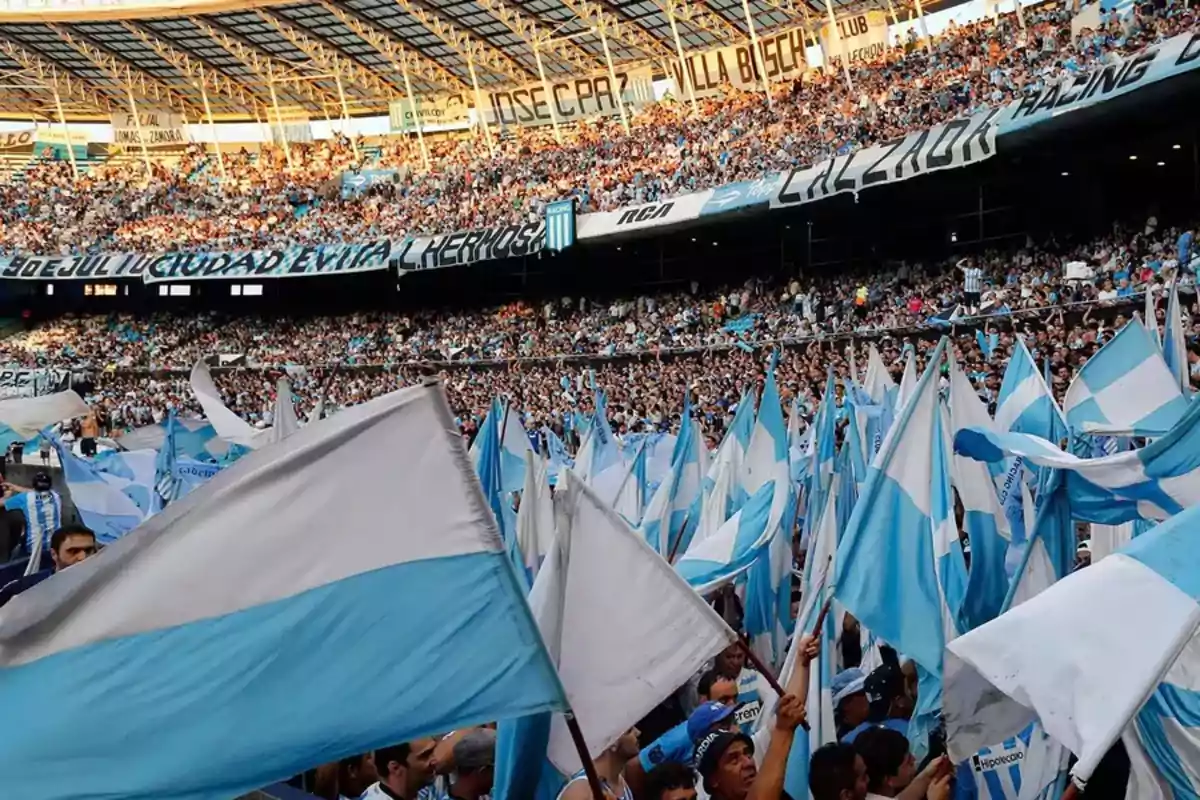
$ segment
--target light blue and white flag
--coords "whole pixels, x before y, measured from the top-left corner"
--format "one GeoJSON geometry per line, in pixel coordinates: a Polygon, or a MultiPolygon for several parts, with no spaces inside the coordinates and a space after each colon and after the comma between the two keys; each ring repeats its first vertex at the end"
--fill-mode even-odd
{"type": "Polygon", "coordinates": [[[700,594],[707,594],[733,580],[743,573],[762,555],[771,539],[772,534],[777,531],[788,507],[789,491],[787,474],[780,474],[778,478],[766,483],[710,537],[704,540],[694,539],[691,547],[679,559],[675,566],[678,573],[700,594]]]}
{"type": "Polygon", "coordinates": [[[809,442],[811,463],[809,475],[808,506],[814,509],[824,508],[825,500],[832,480],[837,452],[836,431],[837,411],[834,379],[832,369],[828,369],[825,388],[813,427],[813,433],[809,442]]]}
{"type": "Polygon", "coordinates": [[[552,497],[549,487],[545,461],[531,450],[525,452],[525,480],[516,522],[518,546],[522,555],[523,564],[531,586],[552,544],[555,530],[552,497]]]}
{"type": "Polygon", "coordinates": [[[874,343],[868,345],[868,359],[866,371],[862,386],[873,403],[882,405],[891,397],[891,406],[896,406],[894,397],[897,387],[881,357],[874,343]]]}
{"type": "Polygon", "coordinates": [[[575,458],[575,471],[578,476],[590,484],[611,468],[620,464],[620,449],[607,417],[607,404],[605,394],[597,391],[595,400],[596,411],[575,458]]]}
{"type": "Polygon", "coordinates": [[[522,422],[520,413],[512,407],[510,400],[505,406],[505,415],[500,434],[501,440],[501,470],[503,479],[502,486],[505,491],[513,492],[521,490],[525,482],[525,454],[533,451],[529,436],[522,422]]]}
{"type": "Polygon", "coordinates": [[[503,488],[503,476],[501,450],[500,427],[503,423],[504,415],[502,403],[498,397],[494,397],[488,413],[478,431],[469,454],[482,488],[484,497],[495,518],[516,573],[527,593],[530,587],[525,569],[525,559],[520,549],[517,538],[516,516],[513,512],[510,493],[503,488]]]}
{"type": "Polygon", "coordinates": [[[959,618],[967,576],[955,519],[951,477],[949,440],[938,397],[937,373],[947,346],[943,339],[903,408],[868,475],[865,486],[844,533],[836,557],[835,596],[863,625],[914,660],[921,676],[918,705],[910,732],[916,751],[922,751],[941,704],[942,653],[946,642],[961,632],[959,618]]]}
{"type": "MultiPolygon", "coordinates": [[[[983,624],[999,614],[1006,596],[1009,582],[1005,564],[1011,530],[987,464],[961,456],[954,456],[952,464],[952,478],[964,511],[963,524],[970,540],[971,556],[966,590],[963,600],[963,620],[967,629],[983,624]]],[[[972,426],[988,428],[993,424],[986,407],[952,356],[949,360],[949,399],[950,429],[955,431],[972,426]]]]}
{"type": "Polygon", "coordinates": [[[177,450],[175,434],[177,421],[173,410],[165,422],[164,437],[157,454],[155,471],[154,496],[152,502],[152,513],[157,513],[181,496],[181,487],[178,480],[177,467],[177,450]]]}
{"type": "Polygon", "coordinates": [[[1162,343],[1156,313],[1156,301],[1154,292],[1151,287],[1148,287],[1144,297],[1145,304],[1143,315],[1143,321],[1156,345],[1161,349],[1162,343]]]}
{"type": "Polygon", "coordinates": [[[1144,447],[1101,458],[1084,459],[1063,451],[1044,439],[1024,434],[1000,434],[977,428],[960,430],[955,437],[955,452],[983,461],[1000,461],[1010,456],[1020,456],[1030,463],[1063,471],[1071,513],[1077,520],[1114,525],[1138,519],[1163,520],[1200,502],[1200,407],[1190,403],[1187,414],[1170,432],[1144,447]]]}
{"type": "Polygon", "coordinates": [[[421,385],[354,406],[258,450],[100,553],[26,592],[0,610],[0,706],[24,724],[0,731],[0,762],[6,795],[50,800],[96,796],[185,800],[238,796],[311,767],[394,743],[474,724],[565,708],[565,696],[456,435],[456,427],[440,388],[421,385]],[[238,748],[223,747],[235,718],[238,748]],[[396,461],[396,453],[421,453],[419,461],[396,461]],[[194,754],[205,752],[206,768],[197,771],[194,754]]]}
{"type": "Polygon", "coordinates": [[[754,396],[747,392],[740,400],[733,420],[714,456],[705,475],[700,517],[693,541],[702,540],[714,534],[747,499],[741,485],[741,477],[746,451],[749,446],[755,422],[754,396]]]}
{"type": "Polygon", "coordinates": [[[1184,398],[1191,398],[1190,375],[1186,337],[1184,332],[1179,295],[1178,281],[1173,281],[1167,309],[1165,335],[1162,346],[1163,358],[1168,369],[1178,385],[1184,398]]]}
{"type": "Polygon", "coordinates": [[[551,485],[555,485],[558,476],[563,469],[572,467],[575,461],[570,456],[564,442],[549,427],[543,427],[542,431],[546,444],[548,460],[548,477],[551,485]]]}
{"type": "MultiPolygon", "coordinates": [[[[220,459],[230,450],[230,443],[220,438],[211,424],[201,419],[183,419],[177,418],[175,426],[176,456],[201,461],[215,461],[220,459]]],[[[116,440],[122,448],[129,450],[151,449],[159,451],[165,438],[167,421],[139,428],[123,435],[116,440]]]]}
{"type": "Polygon", "coordinates": [[[903,409],[904,405],[912,395],[915,390],[918,379],[916,363],[915,350],[912,346],[907,345],[904,352],[905,363],[900,384],[896,396],[895,414],[898,416],[903,409]]]}
{"type": "Polygon", "coordinates": [[[152,451],[108,451],[94,462],[76,456],[56,438],[54,444],[72,500],[84,524],[95,532],[99,543],[109,544],[136,528],[154,511],[156,453],[152,451]]]}
{"type": "Polygon", "coordinates": [[[687,551],[700,521],[704,478],[708,471],[708,460],[700,429],[691,416],[689,403],[685,400],[685,410],[673,451],[671,468],[650,499],[640,529],[648,544],[665,558],[687,551]]]}
{"type": "Polygon", "coordinates": [[[644,440],[635,457],[629,465],[619,486],[612,504],[613,508],[632,528],[640,524],[647,500],[646,478],[647,456],[647,448],[644,440]]]}
{"type": "Polygon", "coordinates": [[[1004,375],[997,400],[995,418],[995,429],[1002,433],[1010,432],[1031,434],[1056,442],[1066,436],[1067,425],[1065,417],[1059,408],[1045,379],[1029,351],[1023,339],[1018,338],[1004,375]]]}
{"type": "Polygon", "coordinates": [[[1150,335],[1140,321],[1133,319],[1084,364],[1070,384],[1064,402],[1064,409],[1069,427],[1077,432],[1093,434],[1101,433],[1143,436],[1161,436],[1179,421],[1187,410],[1188,402],[1181,393],[1179,382],[1172,374],[1150,335]]]}
{"type": "Polygon", "coordinates": [[[1071,774],[1085,783],[1111,745],[1134,725],[1150,756],[1137,767],[1156,771],[1159,790],[1132,793],[1138,798],[1195,796],[1196,708],[1200,706],[1200,638],[1200,580],[1200,540],[1195,535],[1200,509],[1189,509],[1137,538],[1121,551],[1062,580],[1026,602],[947,645],[944,715],[950,754],[956,761],[974,754],[986,742],[1002,741],[1038,718],[1053,738],[1079,757],[1071,774]]]}

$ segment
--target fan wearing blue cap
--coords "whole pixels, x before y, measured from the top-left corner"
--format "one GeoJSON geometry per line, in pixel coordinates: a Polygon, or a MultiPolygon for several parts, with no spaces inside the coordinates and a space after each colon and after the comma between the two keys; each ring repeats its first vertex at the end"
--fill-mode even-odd
{"type": "Polygon", "coordinates": [[[853,667],[844,670],[835,675],[831,682],[832,701],[839,737],[860,725],[868,719],[870,707],[865,689],[866,675],[861,668],[853,667]]]}
{"type": "Polygon", "coordinates": [[[736,725],[736,706],[713,701],[701,703],[686,721],[669,730],[653,742],[641,750],[636,759],[632,759],[626,767],[625,778],[636,794],[640,796],[646,775],[660,765],[672,763],[692,765],[695,745],[713,731],[733,730],[736,725]]]}

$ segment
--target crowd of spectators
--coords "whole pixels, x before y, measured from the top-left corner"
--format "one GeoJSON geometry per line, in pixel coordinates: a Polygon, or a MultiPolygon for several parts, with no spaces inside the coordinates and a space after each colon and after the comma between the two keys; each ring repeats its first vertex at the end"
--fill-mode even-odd
{"type": "Polygon", "coordinates": [[[915,40],[851,71],[852,91],[840,71],[812,71],[794,84],[776,86],[776,101],[769,107],[760,92],[704,100],[698,114],[685,102],[659,102],[640,111],[627,135],[616,120],[599,120],[569,129],[562,145],[543,129],[513,129],[489,146],[480,135],[428,136],[429,170],[413,137],[389,140],[375,156],[344,138],[295,145],[291,161],[278,146],[225,154],[224,181],[215,155],[194,144],[173,163],[155,165],[150,175],[137,159],[102,165],[75,179],[70,164],[61,160],[36,160],[15,180],[0,184],[0,252],[48,255],[105,251],[128,252],[194,251],[356,241],[383,236],[441,233],[539,217],[546,202],[575,195],[583,212],[613,209],[788,169],[1005,102],[1120,54],[1132,52],[1195,26],[1195,12],[1184,4],[1147,1],[1126,15],[1105,14],[1098,29],[1071,34],[1071,13],[1065,4],[1025,10],[1023,21],[1012,13],[962,26],[952,25],[926,45],[915,40]],[[362,196],[342,199],[339,179],[343,170],[365,168],[397,168],[397,182],[377,184],[362,196]]]}
{"type": "Polygon", "coordinates": [[[866,341],[874,342],[898,381],[909,344],[921,361],[941,330],[954,334],[959,359],[987,401],[994,402],[1014,336],[1023,335],[1039,360],[1050,359],[1055,392],[1062,394],[1075,370],[1153,296],[1159,325],[1165,317],[1168,282],[1178,275],[1189,347],[1200,338],[1200,312],[1195,304],[1193,231],[1190,227],[1161,225],[1153,215],[1135,227],[1118,226],[1088,242],[1055,241],[928,266],[907,263],[870,274],[759,279],[717,291],[688,290],[601,301],[573,298],[474,310],[297,318],[197,316],[183,317],[63,317],[0,341],[0,364],[67,367],[92,376],[91,401],[113,434],[162,420],[170,409],[187,416],[199,413],[187,372],[200,357],[243,357],[245,365],[216,372],[227,406],[257,425],[269,425],[277,373],[289,374],[301,417],[311,414],[323,397],[326,411],[358,403],[440,371],[465,435],[475,432],[494,395],[512,396],[531,428],[544,425],[569,439],[577,417],[591,410],[593,384],[607,390],[611,422],[618,432],[668,430],[676,425],[685,394],[689,394],[715,444],[743,393],[761,379],[769,350],[781,346],[777,374],[785,402],[797,397],[802,412],[811,416],[822,393],[828,365],[847,376],[852,347],[860,377],[866,361],[866,341]],[[999,339],[985,355],[974,333],[981,326],[999,339]],[[981,292],[966,291],[978,269],[981,292]]]}

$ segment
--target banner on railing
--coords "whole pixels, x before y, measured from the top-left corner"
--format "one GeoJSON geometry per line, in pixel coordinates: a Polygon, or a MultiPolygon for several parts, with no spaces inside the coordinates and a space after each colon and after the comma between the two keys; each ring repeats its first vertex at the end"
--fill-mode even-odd
{"type": "Polygon", "coordinates": [[[115,112],[111,114],[111,122],[114,144],[132,147],[140,147],[143,143],[148,147],[172,146],[186,144],[187,140],[182,116],[163,109],[141,109],[138,114],[115,112]]]}
{"type": "Polygon", "coordinates": [[[34,397],[64,391],[70,387],[70,373],[67,369],[0,369],[0,399],[19,397],[34,397]]]}
{"type": "Polygon", "coordinates": [[[841,193],[856,193],[869,187],[902,181],[938,170],[962,167],[988,159],[995,154],[998,122],[1007,115],[1007,108],[997,108],[935,126],[930,129],[912,133],[901,139],[834,157],[810,167],[793,170],[785,179],[778,195],[770,204],[774,208],[808,203],[841,193]]]}
{"type": "MultiPolygon", "coordinates": [[[[755,61],[751,44],[747,41],[736,45],[686,54],[684,59],[695,96],[699,98],[721,95],[732,89],[751,91],[763,89],[758,66],[755,61]]],[[[804,34],[802,27],[788,30],[763,34],[758,37],[763,69],[769,81],[773,83],[791,80],[801,77],[806,69],[804,34]]],[[[674,97],[681,102],[689,99],[688,88],[677,58],[668,61],[674,97]]]]}
{"type": "Polygon", "coordinates": [[[389,102],[389,119],[391,131],[395,133],[411,133],[416,131],[419,125],[422,130],[428,130],[432,127],[443,129],[464,129],[470,126],[470,104],[467,93],[455,93],[426,97],[416,97],[415,106],[405,97],[389,102]]]}
{"type": "Polygon", "coordinates": [[[740,182],[717,187],[711,191],[711,195],[700,211],[700,216],[704,217],[769,204],[778,192],[785,176],[781,174],[772,174],[756,180],[740,182]]]}
{"type": "Polygon", "coordinates": [[[374,185],[382,183],[394,183],[397,179],[398,171],[393,169],[367,169],[354,172],[348,171],[342,173],[341,182],[341,194],[343,199],[349,199],[361,195],[374,185]]]}
{"type": "Polygon", "coordinates": [[[518,88],[493,91],[486,93],[486,115],[488,124],[504,127],[552,126],[556,118],[559,124],[573,123],[595,118],[619,116],[618,89],[627,114],[654,102],[653,73],[651,66],[633,68],[616,68],[618,87],[614,87],[608,71],[576,78],[557,78],[548,82],[549,93],[541,82],[531,83],[518,88]]]}
{"type": "Polygon", "coordinates": [[[646,229],[673,225],[699,218],[703,209],[713,194],[712,189],[667,200],[619,209],[614,211],[585,214],[579,217],[576,236],[581,240],[621,234],[646,229]]]}
{"type": "Polygon", "coordinates": [[[400,272],[415,271],[465,265],[478,262],[526,256],[540,252],[545,247],[546,225],[544,218],[533,222],[519,223],[458,232],[447,235],[414,238],[407,243],[400,260],[400,272]]]}
{"type": "Polygon", "coordinates": [[[820,36],[824,51],[830,59],[841,59],[845,48],[845,55],[849,63],[868,62],[882,57],[886,53],[888,38],[888,24],[886,13],[880,10],[873,10],[838,18],[836,24],[840,43],[827,22],[821,29],[820,36]]]}
{"type": "Polygon", "coordinates": [[[1000,126],[999,134],[1012,133],[1076,110],[1093,106],[1107,100],[1124,95],[1159,81],[1200,68],[1200,33],[1184,33],[1123,59],[1109,56],[1114,60],[1101,69],[1074,76],[1013,101],[1010,106],[1012,113],[1000,126]]]}
{"type": "Polygon", "coordinates": [[[33,280],[86,280],[139,278],[148,283],[174,281],[243,278],[276,278],[358,273],[386,269],[390,258],[399,249],[390,239],[379,239],[357,244],[339,244],[250,251],[155,254],[108,254],[74,257],[20,255],[0,258],[0,279],[33,280]]]}

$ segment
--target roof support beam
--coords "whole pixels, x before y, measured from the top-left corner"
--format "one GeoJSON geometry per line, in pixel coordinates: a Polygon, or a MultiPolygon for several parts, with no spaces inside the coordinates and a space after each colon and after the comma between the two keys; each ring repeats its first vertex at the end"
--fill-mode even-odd
{"type": "Polygon", "coordinates": [[[190,22],[263,80],[270,86],[275,82],[285,86],[290,94],[306,109],[327,112],[330,107],[340,108],[339,98],[332,93],[324,91],[307,79],[291,81],[286,80],[287,75],[296,73],[295,67],[270,56],[243,42],[228,31],[200,18],[191,17],[190,22]]]}
{"type": "Polygon", "coordinates": [[[202,108],[176,90],[123,59],[119,58],[93,43],[84,36],[72,33],[62,26],[50,25],[50,29],[61,39],[86,58],[108,73],[116,80],[124,83],[125,87],[146,100],[156,103],[166,102],[169,106],[180,109],[196,120],[203,116],[202,108]]]}
{"type": "Polygon", "coordinates": [[[676,58],[673,50],[636,23],[623,19],[605,9],[602,5],[591,0],[560,0],[561,4],[594,29],[604,26],[607,36],[640,49],[649,58],[676,58]]]}
{"type": "Polygon", "coordinates": [[[239,111],[253,114],[255,107],[265,107],[265,102],[255,94],[249,86],[229,78],[216,69],[167,44],[163,39],[143,29],[139,23],[123,21],[122,26],[132,35],[136,37],[153,50],[160,58],[169,63],[190,79],[203,85],[206,90],[235,102],[239,111]]]}
{"type": "Polygon", "coordinates": [[[694,2],[689,3],[684,0],[653,0],[667,15],[673,14],[676,20],[688,23],[715,36],[722,45],[729,45],[741,42],[748,38],[748,33],[724,17],[694,2]]]}
{"type": "Polygon", "coordinates": [[[348,79],[360,97],[387,105],[391,98],[401,93],[396,86],[352,59],[310,37],[290,22],[272,12],[260,10],[254,12],[262,21],[274,28],[295,47],[304,53],[322,68],[348,79]]]}
{"type": "Polygon", "coordinates": [[[551,31],[543,29],[543,24],[503,0],[475,0],[477,5],[491,14],[530,46],[539,48],[542,52],[553,56],[562,62],[569,65],[580,74],[592,73],[605,68],[604,60],[589,53],[563,37],[554,37],[551,31]]]}
{"type": "Polygon", "coordinates": [[[38,79],[49,87],[56,88],[60,95],[82,105],[107,114],[111,114],[114,108],[112,100],[104,90],[47,61],[9,40],[0,40],[0,50],[5,56],[25,69],[37,75],[38,79]]]}
{"type": "Polygon", "coordinates": [[[342,24],[386,58],[396,72],[403,73],[406,67],[412,73],[450,89],[465,91],[470,88],[461,78],[411,48],[403,46],[393,34],[384,32],[376,24],[333,3],[321,0],[321,5],[342,24]]]}
{"type": "Polygon", "coordinates": [[[426,8],[424,4],[418,0],[395,0],[396,4],[407,14],[417,20],[427,29],[458,53],[464,62],[473,59],[475,64],[520,84],[536,79],[536,75],[523,67],[515,60],[490,45],[484,43],[426,8]]]}

